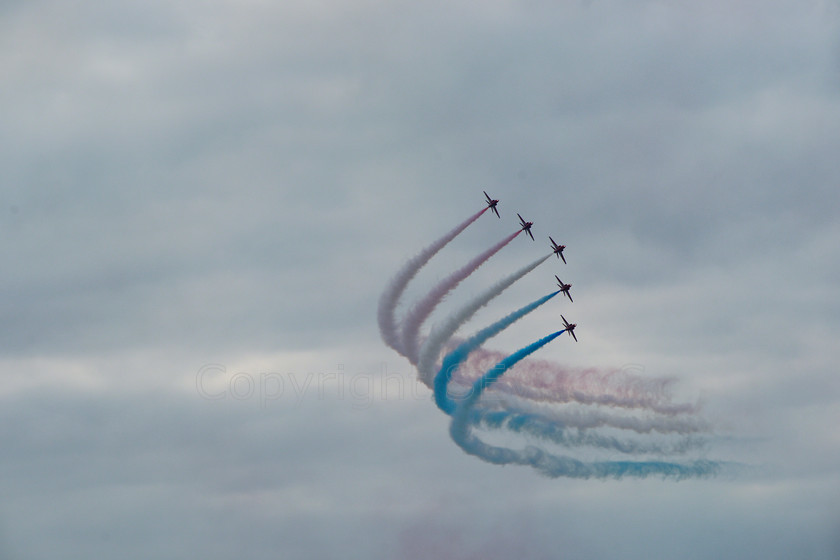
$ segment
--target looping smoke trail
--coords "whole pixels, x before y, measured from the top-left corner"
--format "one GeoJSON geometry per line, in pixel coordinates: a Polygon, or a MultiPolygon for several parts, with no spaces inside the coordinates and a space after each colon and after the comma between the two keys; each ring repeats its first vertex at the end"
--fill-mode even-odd
{"type": "Polygon", "coordinates": [[[407,262],[393,277],[380,297],[378,308],[378,324],[383,341],[394,350],[404,355],[395,320],[395,309],[407,285],[422,267],[439,251],[489,209],[485,207],[436,241],[431,244],[407,262]]]}
{"type": "Polygon", "coordinates": [[[548,255],[531,263],[500,281],[465,305],[450,316],[442,323],[434,326],[421,347],[417,366],[420,380],[431,388],[433,376],[435,372],[435,364],[443,347],[452,337],[462,325],[466,323],[477,311],[486,305],[510,286],[546,261],[552,255],[548,255]]]}
{"type": "Polygon", "coordinates": [[[464,451],[494,464],[514,464],[529,465],[550,477],[599,478],[631,476],[642,477],[656,475],[678,479],[713,475],[720,471],[720,464],[706,460],[698,460],[684,464],[664,461],[604,461],[587,463],[565,456],[553,455],[531,445],[519,451],[507,448],[490,445],[475,437],[470,428],[470,419],[473,408],[485,390],[492,386],[506,371],[519,361],[553,340],[565,331],[561,330],[545,337],[523,348],[501,361],[473,384],[472,390],[456,407],[450,427],[451,437],[464,451]]]}
{"type": "Polygon", "coordinates": [[[448,414],[452,414],[457,404],[450,399],[447,393],[447,387],[452,376],[467,358],[471,352],[480,346],[488,339],[498,334],[518,320],[556,296],[561,291],[555,291],[517,310],[478,332],[445,357],[441,367],[434,379],[434,396],[437,406],[448,414]]]}
{"type": "Polygon", "coordinates": [[[422,325],[446,295],[496,253],[504,247],[520,234],[523,230],[519,230],[504,239],[489,249],[479,255],[436,285],[426,296],[414,305],[405,318],[402,325],[402,343],[403,353],[414,366],[418,363],[418,348],[420,344],[419,331],[422,325]]]}

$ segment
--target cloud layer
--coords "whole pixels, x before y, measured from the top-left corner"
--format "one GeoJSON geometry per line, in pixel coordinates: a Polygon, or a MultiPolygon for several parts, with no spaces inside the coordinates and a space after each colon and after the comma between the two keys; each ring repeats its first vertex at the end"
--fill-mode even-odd
{"type": "MultiPolygon", "coordinates": [[[[840,477],[836,427],[840,384],[836,375],[840,230],[836,223],[840,142],[840,13],[835,2],[587,2],[495,1],[482,3],[189,1],[67,2],[43,0],[0,5],[0,256],[0,344],[1,482],[0,558],[246,556],[251,557],[417,557],[449,538],[451,558],[554,555],[560,549],[582,558],[612,557],[619,542],[624,558],[836,558],[840,477]],[[561,349],[571,372],[616,366],[655,378],[673,378],[674,403],[701,400],[722,455],[761,467],[747,478],[692,481],[548,481],[524,469],[498,469],[465,456],[445,439],[446,419],[430,404],[431,392],[409,380],[412,368],[380,343],[374,309],[391,272],[428,238],[463,219],[462,210],[481,203],[483,189],[500,200],[501,220],[479,221],[422,272],[418,285],[430,285],[497,239],[500,224],[514,230],[516,211],[533,221],[539,243],[518,239],[454,291],[463,302],[548,252],[547,235],[565,244],[576,316],[587,342],[561,349]],[[207,401],[196,388],[196,374],[209,363],[225,366],[206,381],[225,398],[207,401]],[[277,399],[257,388],[284,375],[287,392],[277,399]],[[309,397],[297,400],[290,374],[301,383],[312,372],[309,397]],[[389,398],[363,398],[381,379],[389,382],[389,398]]],[[[499,305],[513,309],[555,285],[547,262],[500,295],[499,305]]],[[[555,317],[530,317],[528,331],[500,334],[498,348],[518,348],[557,328],[555,317]]],[[[493,318],[481,309],[462,328],[469,333],[493,318]]],[[[557,362],[560,352],[548,344],[539,358],[557,362]]]]}

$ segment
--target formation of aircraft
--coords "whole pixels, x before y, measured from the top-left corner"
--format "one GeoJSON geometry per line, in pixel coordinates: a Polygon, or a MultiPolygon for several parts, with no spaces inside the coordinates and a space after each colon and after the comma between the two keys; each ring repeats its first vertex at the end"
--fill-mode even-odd
{"type": "MultiPolygon", "coordinates": [[[[549,236],[550,243],[554,254],[566,264],[566,260],[563,252],[566,247],[555,242],[551,236],[549,236]]],[[[560,291],[566,295],[572,303],[573,301],[570,291],[572,284],[566,284],[562,282],[557,275],[555,275],[560,291]]],[[[493,199],[484,191],[486,205],[500,218],[499,213],[497,209],[498,199],[493,199]]],[[[531,229],[533,222],[524,221],[521,215],[517,213],[520,221],[521,231],[525,231],[534,241],[534,237],[531,229]]],[[[565,329],[573,338],[577,343],[577,339],[573,329],[577,328],[575,323],[570,323],[561,315],[565,329]]]]}
{"type": "Polygon", "coordinates": [[[562,282],[557,275],[555,275],[561,292],[564,293],[573,303],[573,300],[570,294],[570,289],[572,285],[570,284],[566,284],[562,282]]]}

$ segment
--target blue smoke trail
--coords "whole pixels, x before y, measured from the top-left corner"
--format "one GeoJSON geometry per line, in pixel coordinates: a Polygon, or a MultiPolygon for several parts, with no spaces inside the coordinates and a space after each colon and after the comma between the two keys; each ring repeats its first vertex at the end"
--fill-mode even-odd
{"type": "MultiPolygon", "coordinates": [[[[550,342],[566,331],[562,329],[543,338],[513,353],[498,363],[480,378],[474,382],[472,389],[468,394],[456,407],[453,414],[457,417],[459,413],[462,415],[469,410],[480,397],[484,390],[494,383],[509,369],[518,362],[550,342]]],[[[561,292],[557,291],[541,299],[546,299],[551,297],[561,292]]],[[[538,300],[525,308],[532,306],[542,300],[538,300]]],[[[517,312],[515,312],[507,317],[509,317],[517,312]]],[[[492,326],[484,330],[489,330],[492,326]]],[[[435,395],[437,398],[437,390],[435,395]]]]}
{"type": "Polygon", "coordinates": [[[435,362],[443,346],[455,333],[465,323],[480,309],[486,305],[505,290],[548,259],[552,255],[548,255],[531,263],[495,284],[483,293],[476,297],[450,316],[442,323],[433,328],[421,348],[417,366],[421,381],[429,385],[434,372],[435,362]]]}
{"type": "Polygon", "coordinates": [[[447,388],[453,374],[468,357],[471,352],[480,346],[487,340],[496,335],[519,319],[526,315],[548,301],[561,292],[558,290],[539,299],[511,313],[502,319],[481,330],[463,343],[445,357],[441,367],[434,379],[434,396],[437,406],[446,413],[451,415],[456,408],[456,404],[447,394],[447,388]]]}
{"type": "Polygon", "coordinates": [[[474,436],[470,430],[470,419],[472,408],[481,397],[483,392],[519,361],[553,340],[566,330],[562,330],[551,334],[521,349],[502,360],[474,383],[471,392],[456,407],[450,427],[450,434],[455,443],[466,452],[493,464],[516,464],[529,465],[550,477],[599,478],[631,476],[642,477],[656,475],[678,479],[713,475],[720,471],[721,464],[713,461],[699,460],[684,464],[661,461],[604,461],[588,463],[567,457],[554,455],[532,446],[527,447],[520,451],[489,445],[474,436]]]}

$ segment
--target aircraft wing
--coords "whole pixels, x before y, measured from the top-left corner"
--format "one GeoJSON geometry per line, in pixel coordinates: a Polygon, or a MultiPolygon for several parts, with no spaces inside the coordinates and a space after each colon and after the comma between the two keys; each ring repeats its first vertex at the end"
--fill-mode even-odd
{"type": "Polygon", "coordinates": [[[562,260],[563,260],[564,264],[567,264],[565,258],[562,253],[561,251],[559,254],[559,255],[562,260]]]}
{"type": "Polygon", "coordinates": [[[574,331],[569,331],[572,336],[576,342],[578,341],[574,333],[574,331]]]}

